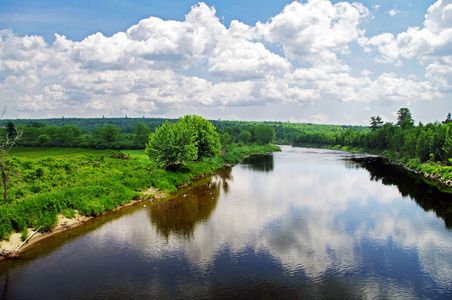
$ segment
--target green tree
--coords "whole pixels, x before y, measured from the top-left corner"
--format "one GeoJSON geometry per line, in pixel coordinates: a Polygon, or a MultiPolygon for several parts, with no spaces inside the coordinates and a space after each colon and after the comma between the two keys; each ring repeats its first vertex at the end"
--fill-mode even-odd
{"type": "Polygon", "coordinates": [[[382,127],[383,123],[383,122],[380,116],[373,117],[372,116],[370,122],[371,126],[370,127],[372,131],[374,131],[382,127]]]}
{"type": "Polygon", "coordinates": [[[397,125],[404,129],[407,128],[412,128],[414,125],[414,121],[412,118],[412,116],[410,110],[407,108],[400,108],[397,114],[397,121],[396,125],[397,125]]]}
{"type": "Polygon", "coordinates": [[[31,127],[38,128],[46,127],[46,124],[42,123],[43,122],[34,121],[31,126],[31,127]]]}
{"type": "Polygon", "coordinates": [[[17,133],[16,131],[16,127],[14,123],[10,121],[7,124],[7,126],[6,131],[9,139],[13,139],[17,133]]]}
{"type": "Polygon", "coordinates": [[[51,140],[51,137],[49,135],[45,134],[40,134],[36,140],[36,146],[41,147],[47,147],[51,140]]]}
{"type": "Polygon", "coordinates": [[[416,149],[416,155],[421,161],[425,161],[429,159],[430,149],[430,140],[431,140],[430,136],[426,131],[422,131],[417,140],[416,149]]]}
{"type": "MultiPolygon", "coordinates": [[[[443,152],[444,150],[444,155],[446,159],[452,159],[452,125],[449,125],[448,128],[447,132],[447,136],[445,140],[444,146],[442,148],[443,152]]],[[[450,124],[452,124],[451,122],[450,124]]]]}
{"type": "Polygon", "coordinates": [[[405,136],[404,149],[405,153],[408,154],[409,157],[415,157],[416,153],[416,136],[414,133],[410,133],[405,136]]]}
{"type": "Polygon", "coordinates": [[[232,125],[234,126],[230,126],[226,128],[225,127],[225,132],[229,133],[233,138],[233,141],[236,142],[241,131],[241,128],[237,125],[232,125]]]}
{"type": "Polygon", "coordinates": [[[265,145],[270,143],[273,142],[275,135],[275,130],[273,127],[265,126],[257,126],[254,133],[254,139],[258,145],[265,145]]]}
{"type": "MultiPolygon", "coordinates": [[[[14,123],[10,122],[13,126],[8,124],[6,130],[1,133],[0,138],[0,168],[2,175],[2,180],[4,191],[4,201],[7,202],[8,193],[7,180],[7,176],[5,168],[5,163],[6,159],[9,154],[10,150],[14,147],[22,135],[22,129],[15,126],[14,123]],[[13,133],[12,128],[15,128],[13,133]]],[[[5,113],[7,108],[4,108],[1,118],[5,113]]]]}
{"type": "Polygon", "coordinates": [[[96,144],[101,145],[101,147],[109,146],[111,147],[116,140],[118,136],[119,130],[115,125],[109,124],[107,124],[101,127],[97,127],[93,129],[93,136],[95,143],[96,144]]]}
{"type": "Polygon", "coordinates": [[[452,116],[450,112],[449,112],[447,116],[445,121],[442,122],[442,124],[448,124],[452,122],[452,116]]]}
{"type": "Polygon", "coordinates": [[[140,122],[136,124],[136,129],[134,132],[134,142],[137,147],[145,147],[147,141],[148,141],[151,130],[144,124],[140,122]]]}
{"type": "Polygon", "coordinates": [[[60,128],[60,130],[58,140],[57,140],[59,145],[69,147],[73,147],[77,145],[78,143],[78,139],[82,134],[82,133],[81,129],[74,125],[65,125],[60,128]]]}
{"type": "Polygon", "coordinates": [[[186,115],[177,122],[183,124],[183,126],[191,130],[194,130],[195,136],[195,141],[198,151],[197,153],[198,157],[198,161],[206,157],[213,157],[218,155],[221,147],[219,135],[212,123],[200,116],[194,115],[186,115]]]}
{"type": "Polygon", "coordinates": [[[228,152],[232,149],[233,138],[228,132],[224,132],[224,133],[220,135],[221,151],[221,155],[223,155],[228,152]]]}
{"type": "Polygon", "coordinates": [[[196,135],[193,128],[187,127],[185,123],[181,122],[177,122],[176,124],[172,124],[167,121],[156,129],[155,132],[150,135],[149,140],[144,151],[150,159],[152,165],[157,168],[165,169],[170,166],[180,164],[184,164],[187,162],[192,161],[197,159],[197,155],[198,149],[195,141],[196,135]]]}
{"type": "Polygon", "coordinates": [[[249,144],[251,140],[251,133],[247,130],[243,130],[237,137],[239,142],[241,142],[246,145],[247,144],[249,144]]]}

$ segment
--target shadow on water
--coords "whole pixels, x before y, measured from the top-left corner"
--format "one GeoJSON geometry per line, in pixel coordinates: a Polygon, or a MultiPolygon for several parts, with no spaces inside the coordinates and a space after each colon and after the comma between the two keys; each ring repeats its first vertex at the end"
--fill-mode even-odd
{"type": "MultiPolygon", "coordinates": [[[[356,166],[366,169],[370,174],[371,181],[380,181],[385,185],[392,185],[397,187],[402,196],[411,198],[421,207],[426,211],[434,211],[438,217],[444,220],[446,228],[452,230],[452,193],[443,192],[436,186],[425,182],[426,179],[420,175],[414,174],[399,166],[390,165],[383,159],[379,157],[358,157],[350,160],[358,164],[356,166]]],[[[347,166],[352,168],[352,165],[347,166]]]]}
{"type": "Polygon", "coordinates": [[[152,225],[156,228],[158,234],[163,236],[168,240],[171,234],[181,235],[188,238],[192,237],[196,226],[208,220],[216,208],[218,199],[222,188],[225,194],[229,191],[229,186],[228,182],[232,180],[231,169],[227,169],[215,175],[198,182],[197,184],[179,192],[175,197],[167,201],[154,205],[150,206],[147,212],[152,225]]]}
{"type": "Polygon", "coordinates": [[[272,154],[268,154],[262,155],[258,154],[260,155],[252,155],[244,159],[242,163],[243,167],[248,168],[254,171],[263,172],[272,172],[274,168],[274,159],[272,154]]]}

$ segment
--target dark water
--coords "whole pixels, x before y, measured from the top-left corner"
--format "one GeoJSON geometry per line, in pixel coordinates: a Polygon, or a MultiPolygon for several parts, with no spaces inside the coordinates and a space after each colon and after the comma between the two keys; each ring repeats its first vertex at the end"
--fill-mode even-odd
{"type": "Polygon", "coordinates": [[[283,147],[283,152],[248,159],[240,164],[181,192],[178,196],[166,202],[134,206],[96,219],[83,226],[31,248],[17,260],[0,263],[0,294],[3,299],[176,299],[312,299],[325,298],[348,299],[374,298],[387,299],[446,299],[452,297],[452,233],[451,228],[452,198],[399,169],[371,160],[336,151],[283,147]]]}

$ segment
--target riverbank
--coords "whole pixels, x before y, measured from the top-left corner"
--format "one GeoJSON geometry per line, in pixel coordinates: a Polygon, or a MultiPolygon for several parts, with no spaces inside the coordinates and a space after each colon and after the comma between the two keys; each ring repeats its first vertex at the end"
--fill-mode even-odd
{"type": "Polygon", "coordinates": [[[447,166],[440,162],[429,161],[422,163],[417,159],[399,158],[397,154],[387,150],[384,151],[337,145],[333,146],[309,145],[300,146],[301,147],[324,148],[329,149],[340,150],[350,152],[363,153],[371,155],[376,155],[385,159],[389,164],[401,167],[412,173],[423,177],[430,184],[434,183],[439,185],[440,189],[448,193],[452,193],[452,166],[447,166]]]}
{"type": "MultiPolygon", "coordinates": [[[[68,158],[62,159],[56,153],[51,157],[46,157],[36,154],[37,158],[31,160],[21,156],[20,152],[11,158],[13,162],[17,162],[18,177],[26,179],[27,168],[35,171],[44,168],[43,175],[27,182],[20,182],[18,178],[11,177],[23,187],[29,185],[40,185],[41,189],[36,193],[31,193],[32,187],[27,187],[31,192],[20,200],[7,205],[0,205],[0,232],[6,239],[0,242],[0,258],[11,256],[20,244],[39,227],[45,226],[43,230],[37,233],[20,248],[19,252],[46,238],[82,224],[92,218],[141,202],[159,200],[198,179],[213,173],[221,167],[230,167],[239,162],[241,158],[256,153],[262,154],[275,151],[280,151],[279,147],[272,145],[264,146],[236,147],[226,157],[214,159],[202,162],[190,163],[182,169],[174,171],[155,170],[151,171],[147,170],[147,159],[141,151],[107,152],[100,152],[98,157],[82,155],[78,157],[73,155],[68,158]],[[53,188],[42,188],[53,184],[53,188]],[[55,181],[62,184],[55,187],[55,181]],[[64,176],[65,180],[57,181],[64,176]]],[[[26,149],[28,154],[31,149],[26,149]]],[[[37,149],[37,152],[45,150],[37,149]]],[[[10,193],[18,193],[14,190],[10,193]]]]}
{"type": "MultiPolygon", "coordinates": [[[[98,216],[88,216],[82,215],[76,212],[74,218],[68,218],[60,214],[58,216],[58,221],[54,228],[50,231],[42,232],[36,231],[36,228],[27,228],[28,234],[29,236],[34,235],[24,243],[21,233],[12,233],[8,241],[1,241],[0,254],[0,260],[7,258],[15,257],[22,251],[45,239],[81,225],[98,216]]],[[[166,193],[158,190],[152,187],[142,193],[142,195],[139,200],[133,200],[110,211],[105,211],[100,215],[104,215],[142,202],[153,202],[157,200],[161,200],[167,197],[166,193]]]]}

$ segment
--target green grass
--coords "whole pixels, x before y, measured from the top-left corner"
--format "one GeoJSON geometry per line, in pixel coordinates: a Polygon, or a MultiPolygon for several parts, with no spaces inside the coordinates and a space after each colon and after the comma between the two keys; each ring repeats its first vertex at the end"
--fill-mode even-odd
{"type": "MultiPolygon", "coordinates": [[[[0,200],[0,240],[8,238],[13,231],[25,233],[27,227],[40,227],[44,230],[50,230],[56,225],[58,213],[70,217],[74,216],[75,210],[84,215],[93,216],[112,210],[116,207],[140,198],[142,192],[152,186],[168,193],[175,192],[177,187],[203,175],[212,173],[222,165],[224,161],[231,162],[236,162],[243,156],[258,152],[263,153],[280,149],[270,146],[237,147],[227,158],[220,157],[205,159],[201,162],[192,162],[182,166],[175,166],[168,170],[149,170],[149,161],[143,150],[130,150],[122,151],[56,148],[30,148],[18,147],[13,149],[5,164],[8,177],[8,197],[7,201],[0,200]]],[[[3,196],[3,185],[0,190],[3,196]]]]}
{"type": "MultiPolygon", "coordinates": [[[[38,159],[46,157],[59,158],[75,158],[79,156],[88,155],[100,155],[111,152],[111,150],[83,149],[85,148],[52,148],[30,147],[14,147],[10,152],[10,156],[21,158],[34,159],[38,159]]],[[[141,151],[140,149],[136,151],[141,151]]]]}
{"type": "Polygon", "coordinates": [[[249,146],[234,147],[232,151],[231,151],[225,155],[224,160],[227,163],[231,163],[235,164],[239,162],[240,162],[241,158],[250,155],[254,153],[259,153],[264,154],[268,152],[282,151],[281,150],[281,149],[275,145],[269,144],[270,145],[259,146],[255,145],[249,146]]]}
{"type": "Polygon", "coordinates": [[[121,151],[132,158],[136,158],[146,160],[148,159],[147,155],[145,153],[144,149],[142,150],[122,150],[124,151],[121,151]]]}

